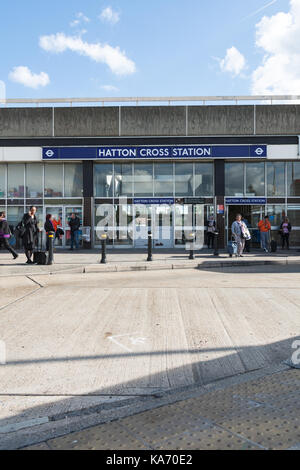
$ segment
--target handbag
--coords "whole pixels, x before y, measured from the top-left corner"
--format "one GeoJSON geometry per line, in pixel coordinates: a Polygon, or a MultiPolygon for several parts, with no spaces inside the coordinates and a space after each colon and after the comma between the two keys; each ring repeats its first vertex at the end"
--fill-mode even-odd
{"type": "Polygon", "coordinates": [[[22,221],[18,223],[14,232],[15,237],[23,238],[24,235],[26,230],[24,226],[23,221],[22,221]]]}

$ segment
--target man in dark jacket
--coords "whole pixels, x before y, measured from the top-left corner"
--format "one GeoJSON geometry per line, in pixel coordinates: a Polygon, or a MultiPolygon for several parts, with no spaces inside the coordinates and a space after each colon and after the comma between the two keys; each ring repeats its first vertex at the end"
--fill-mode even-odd
{"type": "Polygon", "coordinates": [[[71,236],[71,248],[69,249],[73,250],[74,244],[74,240],[75,242],[76,249],[79,249],[79,230],[81,223],[80,225],[80,220],[75,213],[72,213],[71,217],[69,220],[68,224],[70,228],[71,236]]]}
{"type": "Polygon", "coordinates": [[[0,247],[3,245],[13,256],[15,260],[18,256],[18,253],[11,247],[8,241],[11,235],[10,229],[7,221],[6,218],[5,212],[0,212],[0,247]]]}

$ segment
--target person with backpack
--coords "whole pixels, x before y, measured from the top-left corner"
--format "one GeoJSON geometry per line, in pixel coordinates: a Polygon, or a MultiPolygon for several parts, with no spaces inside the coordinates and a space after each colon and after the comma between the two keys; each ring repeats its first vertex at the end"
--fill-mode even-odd
{"type": "Polygon", "coordinates": [[[8,241],[11,236],[11,233],[9,225],[6,219],[6,215],[5,212],[0,212],[0,247],[3,245],[13,256],[14,260],[15,259],[19,256],[17,252],[12,248],[8,241]]]}
{"type": "Polygon", "coordinates": [[[290,233],[292,229],[291,225],[288,218],[286,216],[280,226],[279,232],[281,236],[282,240],[282,250],[284,249],[285,243],[288,251],[289,249],[289,239],[290,233]]]}
{"type": "Polygon", "coordinates": [[[37,210],[35,206],[31,206],[29,212],[25,214],[22,219],[21,226],[23,229],[23,233],[22,237],[25,254],[27,259],[26,264],[33,264],[31,258],[33,254],[34,247],[36,246],[38,234],[39,232],[37,219],[35,214],[37,210]]]}
{"type": "Polygon", "coordinates": [[[269,235],[271,230],[271,226],[268,215],[264,216],[264,220],[260,220],[258,224],[258,227],[260,231],[260,235],[261,245],[262,249],[267,253],[269,252],[269,235]]]}

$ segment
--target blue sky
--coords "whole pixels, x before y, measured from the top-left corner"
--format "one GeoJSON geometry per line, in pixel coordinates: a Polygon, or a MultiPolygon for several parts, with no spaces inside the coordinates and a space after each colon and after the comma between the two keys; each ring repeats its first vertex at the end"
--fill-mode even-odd
{"type": "Polygon", "coordinates": [[[0,34],[1,48],[0,79],[6,84],[6,98],[41,97],[143,96],[244,95],[255,93],[300,93],[300,0],[184,0],[85,0],[54,0],[47,2],[32,0],[1,1],[1,25],[0,34]]]}

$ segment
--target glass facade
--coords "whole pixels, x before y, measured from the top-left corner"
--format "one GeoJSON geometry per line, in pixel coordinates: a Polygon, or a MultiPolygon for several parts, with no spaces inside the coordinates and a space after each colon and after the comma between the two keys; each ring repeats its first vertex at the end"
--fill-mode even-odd
{"type": "Polygon", "coordinates": [[[291,196],[300,197],[300,162],[291,162],[270,161],[266,162],[225,162],[225,195],[235,197],[293,197],[291,196]]]}
{"type": "MultiPolygon", "coordinates": [[[[197,197],[208,199],[198,206],[193,202],[193,215],[204,212],[204,219],[214,212],[213,200],[215,192],[214,183],[215,162],[207,161],[192,162],[188,161],[146,161],[122,162],[94,162],[94,198],[108,199],[114,209],[106,228],[114,230],[114,240],[108,239],[108,245],[143,247],[145,242],[138,243],[132,235],[132,231],[136,230],[136,236],[153,228],[154,244],[165,248],[182,244],[182,239],[176,237],[180,231],[180,224],[186,215],[186,202],[182,198],[197,197]],[[175,199],[175,205],[160,205],[136,206],[131,199],[135,197],[148,198],[170,197],[175,199]],[[163,233],[168,224],[172,226],[170,234],[171,246],[164,240],[163,233]],[[128,197],[128,203],[122,202],[121,197],[128,197]]],[[[6,211],[10,225],[15,226],[32,204],[37,207],[40,226],[42,229],[46,213],[50,212],[59,216],[61,225],[65,232],[64,238],[57,241],[57,245],[66,246],[70,242],[67,221],[68,214],[75,208],[83,221],[83,164],[78,162],[52,163],[35,163],[0,163],[0,209],[6,211]]],[[[273,236],[278,238],[278,229],[284,216],[289,218],[293,228],[290,244],[300,246],[300,161],[247,161],[225,161],[225,197],[268,197],[267,206],[249,206],[246,213],[253,233],[253,239],[259,243],[259,235],[256,228],[257,220],[265,214],[269,215],[272,227],[273,236]]],[[[100,244],[97,227],[109,215],[99,213],[100,201],[96,201],[92,210],[90,226],[93,226],[95,245],[100,244]]],[[[234,217],[236,208],[231,206],[230,217],[234,217]]],[[[228,220],[225,224],[229,235],[230,229],[228,220]]]]}
{"type": "Polygon", "coordinates": [[[300,196],[300,162],[288,162],[287,165],[287,195],[290,196],[300,196]]]}
{"type": "Polygon", "coordinates": [[[106,164],[94,165],[94,191],[95,197],[101,197],[105,198],[113,197],[113,164],[105,163],[106,164]]]}
{"type": "Polygon", "coordinates": [[[169,163],[161,162],[150,163],[128,163],[124,164],[114,163],[115,164],[97,163],[94,164],[94,191],[95,197],[104,198],[123,197],[121,196],[134,197],[191,197],[195,196],[204,197],[213,197],[214,193],[214,164],[210,162],[202,163],[195,163],[185,162],[179,163],[167,162],[169,163]]]}
{"type": "Polygon", "coordinates": [[[56,163],[52,164],[44,163],[8,163],[0,164],[0,209],[6,212],[8,221],[13,231],[24,215],[33,204],[37,209],[37,215],[39,228],[43,229],[45,218],[47,213],[52,213],[54,217],[58,214],[61,214],[59,222],[65,233],[63,237],[55,242],[57,246],[61,246],[68,245],[69,239],[68,225],[66,219],[69,210],[73,205],[77,205],[76,212],[82,217],[83,174],[81,163],[56,163]],[[65,218],[62,214],[66,214],[65,218]]]}

